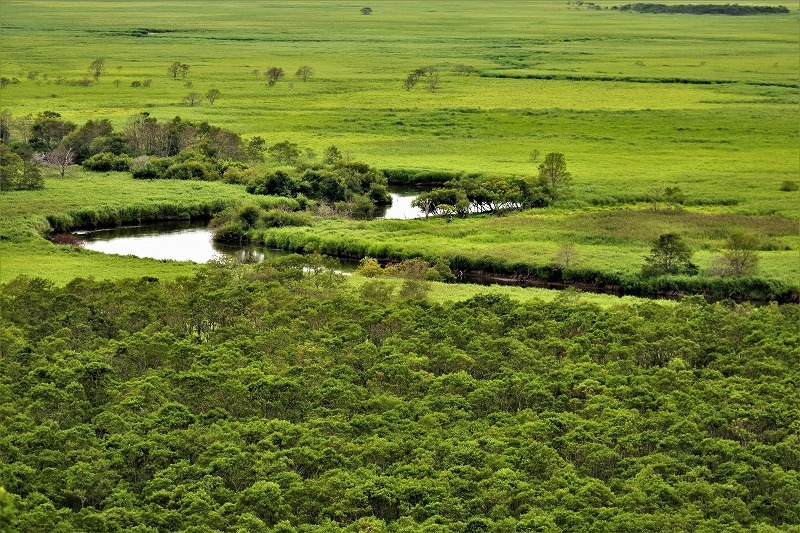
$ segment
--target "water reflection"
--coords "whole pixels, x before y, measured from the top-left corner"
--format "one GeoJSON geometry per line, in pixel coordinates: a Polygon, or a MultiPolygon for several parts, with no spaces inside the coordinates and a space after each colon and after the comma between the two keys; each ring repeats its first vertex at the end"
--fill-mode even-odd
{"type": "Polygon", "coordinates": [[[420,218],[424,215],[420,209],[411,206],[411,203],[416,197],[420,193],[419,189],[411,188],[404,188],[394,187],[390,189],[390,194],[392,198],[392,205],[387,207],[383,213],[378,213],[378,218],[391,219],[411,219],[420,218]]]}
{"type": "Polygon", "coordinates": [[[211,231],[207,227],[207,222],[196,222],[183,221],[169,223],[149,224],[145,226],[126,227],[76,233],[84,242],[84,248],[108,254],[126,255],[163,260],[190,261],[205,263],[222,257],[225,251],[220,249],[213,243],[211,231]]]}
{"type": "MultiPolygon", "coordinates": [[[[234,257],[246,262],[259,262],[267,258],[279,257],[288,253],[280,250],[272,250],[250,245],[244,246],[232,246],[213,243],[211,231],[207,227],[207,221],[176,221],[137,226],[121,227],[105,230],[85,231],[76,233],[84,242],[87,249],[109,254],[126,255],[163,260],[190,261],[203,264],[226,256],[234,257]]],[[[420,209],[411,207],[411,202],[419,193],[419,189],[407,188],[392,188],[390,192],[394,203],[378,216],[388,219],[407,219],[418,218],[422,216],[420,209]]]]}

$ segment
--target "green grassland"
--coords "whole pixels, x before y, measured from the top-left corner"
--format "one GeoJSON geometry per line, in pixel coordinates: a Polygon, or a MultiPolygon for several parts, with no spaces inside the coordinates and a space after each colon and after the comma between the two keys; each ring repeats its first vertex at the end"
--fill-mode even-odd
{"type": "Polygon", "coordinates": [[[708,266],[712,256],[722,253],[726,236],[732,231],[753,232],[766,237],[759,252],[762,276],[790,282],[800,279],[798,222],[778,217],[699,213],[681,210],[652,211],[648,209],[567,211],[558,208],[499,217],[480,217],[448,220],[440,219],[405,221],[392,220],[368,222],[329,218],[317,223],[314,227],[269,229],[262,233],[262,239],[269,244],[297,250],[317,250],[327,253],[403,258],[421,255],[430,259],[437,257],[499,258],[508,265],[519,264],[545,265],[552,262],[562,246],[572,244],[577,255],[576,266],[603,271],[633,274],[640,269],[651,246],[652,236],[672,231],[684,235],[695,252],[694,258],[702,270],[708,266]]]}
{"type": "MultiPolygon", "coordinates": [[[[697,263],[706,264],[732,228],[754,231],[762,238],[762,274],[789,281],[798,280],[800,193],[779,191],[782,182],[800,176],[798,85],[798,14],[742,17],[638,14],[580,9],[560,1],[382,1],[369,16],[360,15],[361,4],[321,1],[208,3],[115,1],[92,2],[4,0],[0,8],[3,38],[0,75],[21,80],[0,90],[0,106],[18,116],[50,109],[79,124],[90,118],[110,118],[119,128],[134,114],[145,110],[162,121],[178,116],[231,129],[244,136],[261,135],[269,144],[287,139],[320,152],[332,143],[351,156],[382,168],[420,168],[528,175],[537,173],[531,150],[564,152],[574,179],[575,199],[557,209],[493,219],[484,218],[450,223],[324,221],[312,230],[316,237],[378,242],[406,250],[411,242],[420,251],[499,256],[509,261],[547,261],[566,241],[576,244],[584,265],[628,273],[638,269],[652,239],[667,231],[681,232],[697,250],[697,263]],[[635,200],[666,186],[680,186],[690,205],[681,213],[653,212],[635,200]],[[439,67],[442,82],[436,92],[427,91],[422,83],[409,92],[401,85],[409,71],[428,64],[439,67]],[[88,76],[87,67],[96,56],[106,58],[106,72],[88,88],[63,83],[88,76]],[[192,108],[181,99],[190,91],[204,92],[213,87],[223,92],[212,108],[206,101],[192,108]],[[191,65],[187,79],[171,80],[166,68],[175,60],[191,65]],[[282,67],[288,75],[271,88],[261,74],[271,66],[282,67]],[[292,76],[300,65],[312,65],[316,74],[306,83],[292,76]],[[472,65],[478,73],[468,76],[455,72],[458,64],[472,65]],[[131,82],[152,79],[151,87],[131,88],[131,82]]],[[[4,233],[21,231],[18,221],[76,208],[75,202],[103,207],[146,198],[151,204],[202,193],[231,199],[247,196],[239,187],[209,184],[143,184],[124,177],[82,176],[36,192],[2,195],[4,233]]]]}

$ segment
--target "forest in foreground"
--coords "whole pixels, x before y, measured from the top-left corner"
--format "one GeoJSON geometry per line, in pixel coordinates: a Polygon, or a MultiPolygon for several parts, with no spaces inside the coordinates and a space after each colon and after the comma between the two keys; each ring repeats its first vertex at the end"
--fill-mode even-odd
{"type": "Polygon", "coordinates": [[[431,304],[410,280],[397,295],[384,280],[373,280],[356,291],[330,271],[305,271],[296,258],[256,265],[209,265],[194,276],[171,281],[147,278],[112,281],[75,280],[61,287],[37,278],[20,278],[2,287],[0,382],[0,487],[0,529],[14,531],[653,531],[779,531],[800,525],[800,399],[797,395],[800,316],[797,305],[708,304],[699,297],[668,305],[655,302],[599,308],[568,292],[552,302],[518,303],[504,297],[486,295],[451,304],[431,304]]]}

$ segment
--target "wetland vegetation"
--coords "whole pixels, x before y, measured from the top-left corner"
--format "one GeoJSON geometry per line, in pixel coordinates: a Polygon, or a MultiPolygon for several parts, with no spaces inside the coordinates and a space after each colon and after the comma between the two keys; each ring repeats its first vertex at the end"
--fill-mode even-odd
{"type": "Polygon", "coordinates": [[[798,11],[766,0],[735,7],[723,2],[647,4],[647,10],[608,2],[384,0],[369,7],[323,0],[218,2],[3,1],[0,82],[0,529],[24,531],[780,531],[800,526],[796,387],[800,339],[797,298],[800,281],[798,11]],[[71,245],[69,229],[213,218],[219,240],[248,241],[299,253],[255,264],[227,260],[207,265],[106,255],[71,245]],[[678,302],[448,283],[459,270],[623,290],[630,294],[696,294],[678,302]],[[373,207],[388,203],[390,185],[421,187],[419,219],[375,220],[373,207]],[[344,277],[332,270],[330,255],[363,259],[356,275],[344,277]],[[758,307],[731,298],[782,301],[758,307]]]}

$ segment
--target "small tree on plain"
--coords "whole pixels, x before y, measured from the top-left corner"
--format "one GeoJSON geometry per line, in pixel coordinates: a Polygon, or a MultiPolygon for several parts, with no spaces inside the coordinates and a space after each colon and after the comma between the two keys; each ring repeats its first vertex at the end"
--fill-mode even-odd
{"type": "Polygon", "coordinates": [[[175,61],[170,66],[168,69],[168,73],[172,76],[173,79],[177,79],[178,75],[184,78],[188,75],[189,65],[175,61]]]}
{"type": "Polygon", "coordinates": [[[463,74],[468,76],[475,72],[476,69],[473,66],[461,64],[459,64],[455,66],[455,71],[460,74],[463,74]]]}
{"type": "Polygon", "coordinates": [[[76,157],[75,150],[70,146],[63,142],[54,149],[41,155],[41,158],[43,162],[55,167],[61,177],[64,177],[69,166],[75,163],[76,157]]]}
{"type": "Polygon", "coordinates": [[[89,72],[93,74],[95,80],[99,78],[105,69],[105,58],[98,58],[91,62],[88,68],[89,72]]]}
{"type": "Polygon", "coordinates": [[[201,96],[199,93],[195,92],[190,92],[182,99],[185,101],[192,107],[200,100],[201,96]]]}
{"type": "Polygon", "coordinates": [[[297,160],[300,154],[299,148],[297,144],[286,141],[281,142],[273,145],[267,150],[274,159],[280,163],[285,164],[294,164],[297,160]]]}
{"type": "Polygon", "coordinates": [[[757,274],[758,270],[758,260],[757,249],[759,245],[759,239],[754,235],[746,233],[738,232],[730,235],[727,240],[726,245],[726,250],[721,257],[715,258],[709,268],[709,273],[713,275],[735,277],[752,276],[757,274]]]}
{"type": "Polygon", "coordinates": [[[299,78],[304,82],[305,82],[314,75],[314,69],[309,66],[301,66],[294,75],[299,78]]]}
{"type": "Polygon", "coordinates": [[[270,67],[264,74],[268,81],[268,85],[271,87],[275,85],[280,79],[284,77],[284,72],[282,68],[276,67],[270,67]]]}
{"type": "Polygon", "coordinates": [[[209,103],[209,105],[213,107],[215,101],[221,96],[221,92],[217,89],[212,88],[208,91],[207,92],[205,96],[209,103]]]}
{"type": "Polygon", "coordinates": [[[364,7],[360,9],[361,14],[364,15],[371,15],[373,10],[372,9],[371,7],[364,7]]]}
{"type": "Polygon", "coordinates": [[[569,193],[571,185],[572,178],[571,174],[567,170],[565,157],[563,153],[550,153],[545,156],[543,163],[539,165],[539,182],[548,192],[554,200],[566,197],[569,193]]]}
{"type": "Polygon", "coordinates": [[[567,243],[562,246],[556,254],[554,258],[554,263],[564,269],[568,269],[576,264],[579,258],[577,250],[573,244],[567,243]]]}
{"type": "Polygon", "coordinates": [[[329,165],[335,164],[343,159],[342,153],[340,151],[336,146],[332,145],[325,149],[323,156],[323,163],[329,165]]]}
{"type": "Polygon", "coordinates": [[[439,73],[437,68],[433,66],[427,67],[428,83],[428,89],[430,92],[434,92],[438,89],[439,85],[439,73]]]}
{"type": "Polygon", "coordinates": [[[426,74],[428,67],[422,67],[416,69],[409,74],[406,79],[404,83],[404,88],[407,90],[411,90],[422,77],[426,74]]]}
{"type": "Polygon", "coordinates": [[[692,275],[697,273],[697,266],[691,263],[692,251],[679,235],[672,233],[661,235],[654,243],[649,256],[645,259],[646,263],[642,269],[642,274],[649,276],[684,274],[692,275]]]}

